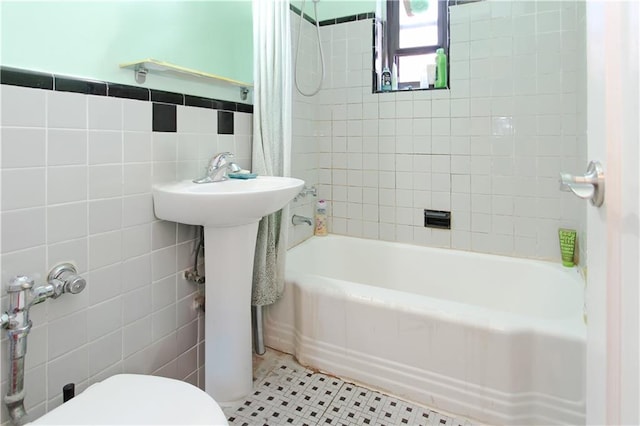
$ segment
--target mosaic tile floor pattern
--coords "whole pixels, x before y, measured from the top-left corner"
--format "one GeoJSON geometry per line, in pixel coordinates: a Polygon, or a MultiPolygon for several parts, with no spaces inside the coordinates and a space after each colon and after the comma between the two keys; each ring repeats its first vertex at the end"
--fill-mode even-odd
{"type": "Polygon", "coordinates": [[[308,426],[350,426],[359,425],[386,426],[405,425],[468,426],[473,425],[469,420],[444,416],[432,410],[323,374],[306,369],[293,360],[281,360],[275,367],[256,383],[253,394],[243,402],[224,409],[230,425],[251,426],[274,426],[285,425],[308,426]]]}

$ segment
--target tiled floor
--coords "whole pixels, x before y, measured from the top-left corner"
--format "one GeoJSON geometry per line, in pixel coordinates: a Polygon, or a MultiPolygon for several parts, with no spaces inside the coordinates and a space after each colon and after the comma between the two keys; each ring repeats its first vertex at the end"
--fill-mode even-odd
{"type": "Polygon", "coordinates": [[[347,426],[358,425],[408,425],[465,426],[473,424],[466,419],[447,417],[427,408],[398,399],[388,395],[346,382],[334,377],[312,371],[301,366],[289,355],[268,351],[265,357],[256,357],[254,376],[256,379],[253,394],[243,402],[224,409],[230,425],[257,426],[296,425],[300,426],[331,425],[347,426]]]}

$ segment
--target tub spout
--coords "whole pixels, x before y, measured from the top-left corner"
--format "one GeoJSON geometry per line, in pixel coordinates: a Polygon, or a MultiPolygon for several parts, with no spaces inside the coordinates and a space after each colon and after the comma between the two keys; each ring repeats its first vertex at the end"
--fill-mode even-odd
{"type": "Polygon", "coordinates": [[[294,214],[292,217],[292,224],[295,225],[306,224],[310,226],[312,226],[313,225],[312,220],[308,217],[298,215],[294,214]]]}

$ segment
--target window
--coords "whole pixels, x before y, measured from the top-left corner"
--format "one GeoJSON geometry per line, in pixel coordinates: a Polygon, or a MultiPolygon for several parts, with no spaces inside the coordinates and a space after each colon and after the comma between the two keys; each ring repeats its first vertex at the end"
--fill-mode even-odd
{"type": "Polygon", "coordinates": [[[397,66],[398,78],[398,90],[421,88],[421,78],[423,87],[428,64],[435,64],[436,49],[443,47],[448,57],[448,0],[381,0],[376,18],[374,63],[375,67],[374,80],[374,91],[380,91],[380,76],[384,68],[393,69],[393,64],[397,66]]]}

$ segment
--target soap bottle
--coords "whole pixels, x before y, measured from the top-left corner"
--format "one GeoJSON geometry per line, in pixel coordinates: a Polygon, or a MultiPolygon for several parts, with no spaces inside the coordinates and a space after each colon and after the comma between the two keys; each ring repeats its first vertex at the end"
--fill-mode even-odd
{"type": "Polygon", "coordinates": [[[325,236],[328,234],[327,225],[327,215],[326,200],[319,200],[316,205],[315,220],[315,225],[314,234],[317,236],[325,236]]]}
{"type": "Polygon", "coordinates": [[[391,82],[392,78],[391,73],[388,67],[384,67],[384,68],[381,75],[381,91],[391,91],[392,86],[391,82]]]}
{"type": "Polygon", "coordinates": [[[443,48],[438,48],[436,51],[436,73],[435,88],[447,88],[447,59],[443,48]]]}
{"type": "Polygon", "coordinates": [[[398,76],[397,65],[394,63],[392,66],[391,85],[391,89],[394,91],[398,90],[398,76]]]}
{"type": "Polygon", "coordinates": [[[427,89],[429,88],[428,69],[429,68],[425,68],[424,72],[420,74],[420,89],[427,89]]]}

